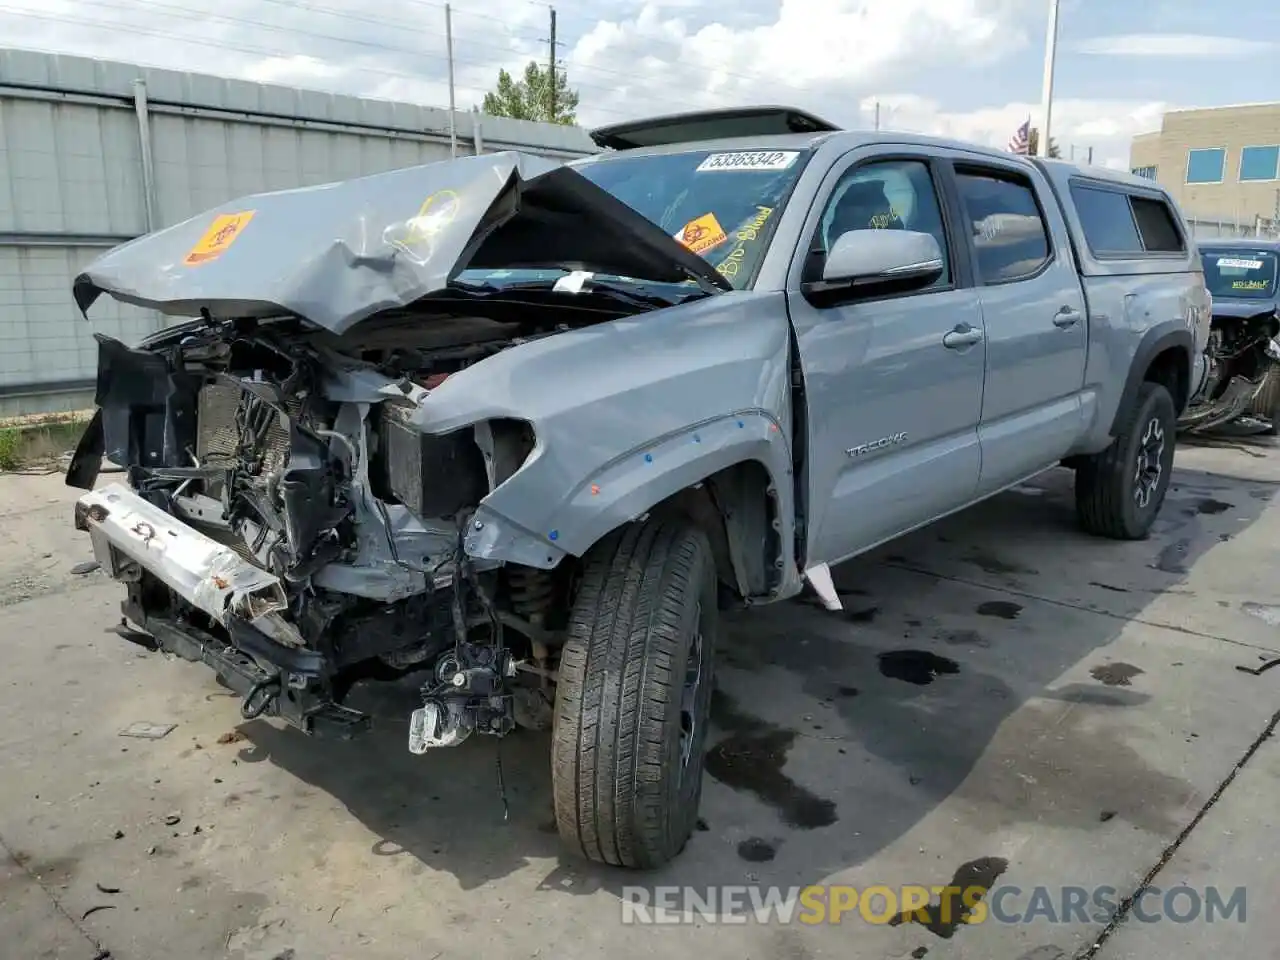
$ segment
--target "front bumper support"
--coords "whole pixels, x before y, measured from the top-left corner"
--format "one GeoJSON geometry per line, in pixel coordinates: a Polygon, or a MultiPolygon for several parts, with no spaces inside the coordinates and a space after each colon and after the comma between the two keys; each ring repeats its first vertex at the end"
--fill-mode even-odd
{"type": "Polygon", "coordinates": [[[288,607],[286,594],[281,579],[246,561],[231,549],[171,516],[121,484],[111,484],[82,496],[76,504],[76,528],[89,532],[96,559],[113,578],[126,582],[137,580],[140,568],[152,574],[189,602],[231,631],[236,623],[248,623],[267,637],[287,646],[302,647],[303,642],[295,627],[279,614],[288,607]]]}
{"type": "MultiPolygon", "coordinates": [[[[221,683],[244,698],[240,715],[246,719],[260,717],[277,717],[307,734],[342,739],[350,739],[368,730],[372,724],[369,715],[343,706],[307,690],[279,688],[281,674],[269,672],[242,651],[191,625],[165,618],[149,617],[139,622],[155,639],[160,649],[193,662],[202,662],[211,667],[221,683]]],[[[138,622],[141,612],[126,610],[126,615],[138,622]]]]}
{"type": "Polygon", "coordinates": [[[333,701],[315,682],[327,672],[323,654],[304,645],[296,627],[283,617],[288,600],[281,580],[240,557],[236,552],[178,520],[120,484],[111,484],[82,496],[76,506],[76,527],[90,534],[96,559],[113,578],[132,586],[123,608],[124,616],[152,636],[157,647],[182,658],[210,666],[223,684],[244,698],[240,714],[246,719],[273,715],[307,733],[347,739],[370,728],[372,718],[333,701]],[[226,629],[226,641],[176,615],[151,615],[137,600],[143,570],[226,629]]]}

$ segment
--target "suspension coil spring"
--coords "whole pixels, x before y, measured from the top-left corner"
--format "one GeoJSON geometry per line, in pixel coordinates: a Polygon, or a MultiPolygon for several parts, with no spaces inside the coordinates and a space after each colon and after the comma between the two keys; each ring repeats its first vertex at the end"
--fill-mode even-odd
{"type": "Polygon", "coordinates": [[[513,609],[520,616],[532,622],[538,622],[553,606],[555,599],[555,584],[551,572],[530,567],[513,567],[508,567],[508,579],[513,609]]]}

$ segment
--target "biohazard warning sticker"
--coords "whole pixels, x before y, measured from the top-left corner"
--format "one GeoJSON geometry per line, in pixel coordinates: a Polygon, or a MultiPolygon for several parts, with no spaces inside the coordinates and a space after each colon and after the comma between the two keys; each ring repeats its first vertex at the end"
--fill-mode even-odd
{"type": "Polygon", "coordinates": [[[184,264],[188,266],[195,266],[214,260],[223,254],[240,234],[254,216],[254,210],[217,216],[206,232],[185,257],[184,264]]]}
{"type": "Polygon", "coordinates": [[[689,222],[674,238],[696,254],[702,254],[712,249],[727,239],[726,233],[713,213],[708,213],[689,222]]]}

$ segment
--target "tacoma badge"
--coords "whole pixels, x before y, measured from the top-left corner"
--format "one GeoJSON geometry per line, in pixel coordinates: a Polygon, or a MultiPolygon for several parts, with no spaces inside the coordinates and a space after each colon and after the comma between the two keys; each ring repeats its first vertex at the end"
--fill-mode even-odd
{"type": "Polygon", "coordinates": [[[856,457],[897,445],[905,441],[907,434],[903,432],[899,432],[868,443],[858,445],[847,449],[846,452],[849,457],[856,457]]]}

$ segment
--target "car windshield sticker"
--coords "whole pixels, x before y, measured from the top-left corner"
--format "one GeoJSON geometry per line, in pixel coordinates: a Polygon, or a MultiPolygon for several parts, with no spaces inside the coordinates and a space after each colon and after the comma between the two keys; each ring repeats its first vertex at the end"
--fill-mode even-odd
{"type": "Polygon", "coordinates": [[[733,278],[739,273],[741,261],[745,258],[746,243],[757,239],[773,211],[772,207],[758,206],[756,212],[735,234],[735,246],[715,269],[725,278],[733,278]]]}
{"type": "Polygon", "coordinates": [[[216,259],[226,251],[254,216],[254,210],[220,215],[215,218],[206,232],[184,258],[184,264],[188,266],[200,265],[216,259]]]}
{"type": "Polygon", "coordinates": [[[1216,260],[1217,268],[1234,268],[1248,270],[1261,269],[1264,265],[1263,261],[1255,259],[1245,259],[1221,257],[1216,260]]]}
{"type": "Polygon", "coordinates": [[[776,171],[788,169],[795,161],[800,154],[795,151],[755,151],[753,152],[721,153],[708,155],[696,168],[697,172],[740,171],[776,171]]]}
{"type": "Polygon", "coordinates": [[[1256,281],[1238,280],[1232,282],[1231,288],[1238,290],[1266,290],[1269,286],[1267,281],[1256,281]]]}
{"type": "Polygon", "coordinates": [[[726,233],[713,213],[708,213],[689,222],[674,238],[696,254],[703,254],[728,239],[726,233]]]}

